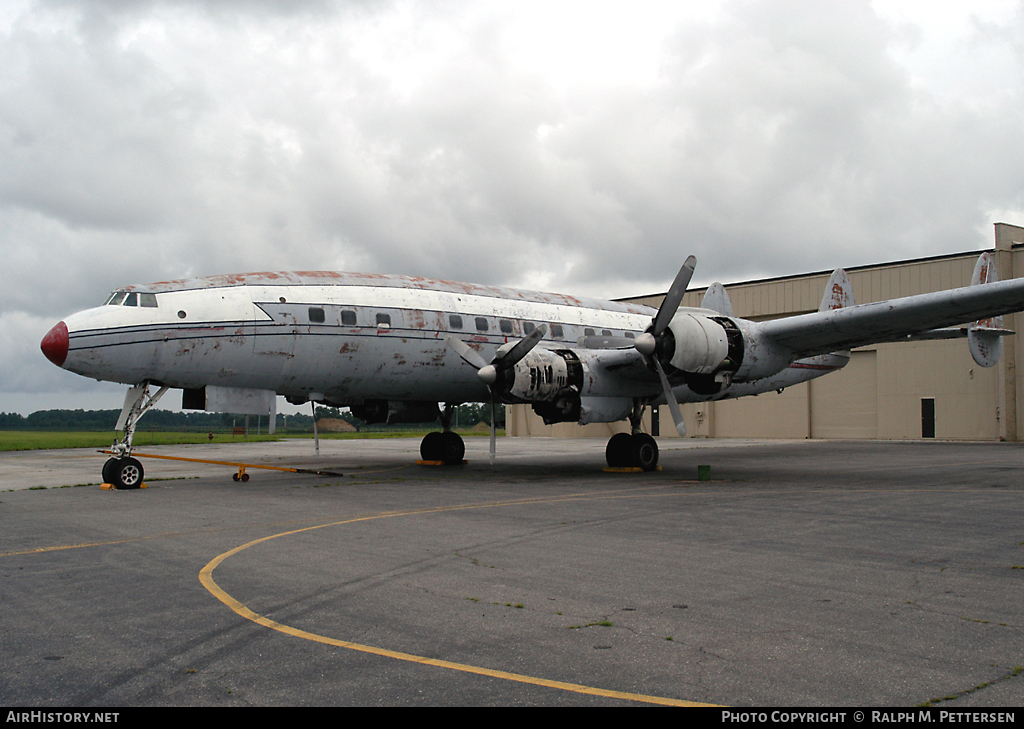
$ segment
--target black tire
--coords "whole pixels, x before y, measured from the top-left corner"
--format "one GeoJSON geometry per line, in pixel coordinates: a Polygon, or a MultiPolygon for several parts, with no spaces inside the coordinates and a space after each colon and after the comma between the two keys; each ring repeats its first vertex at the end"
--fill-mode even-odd
{"type": "Polygon", "coordinates": [[[447,431],[440,434],[441,438],[440,458],[446,465],[460,465],[463,461],[465,453],[465,445],[463,439],[457,434],[451,431],[447,431]]]}
{"type": "Polygon", "coordinates": [[[442,460],[442,439],[443,433],[436,431],[427,434],[421,442],[420,451],[422,460],[427,461],[437,461],[442,460]]]}
{"type": "Polygon", "coordinates": [[[110,471],[113,478],[111,482],[118,490],[127,490],[138,489],[142,485],[144,476],[144,470],[142,464],[135,458],[128,457],[126,458],[117,459],[115,464],[110,471]]]}
{"type": "Polygon", "coordinates": [[[611,468],[622,468],[631,465],[633,437],[628,433],[619,433],[612,436],[606,447],[606,457],[607,465],[611,468]]]}
{"type": "Polygon", "coordinates": [[[645,471],[654,471],[657,467],[659,456],[659,451],[657,443],[653,437],[643,433],[632,436],[632,457],[633,465],[641,468],[645,471]]]}
{"type": "Polygon", "coordinates": [[[104,464],[102,468],[102,475],[103,483],[113,485],[115,479],[114,470],[116,467],[118,460],[117,458],[109,458],[104,464]]]}

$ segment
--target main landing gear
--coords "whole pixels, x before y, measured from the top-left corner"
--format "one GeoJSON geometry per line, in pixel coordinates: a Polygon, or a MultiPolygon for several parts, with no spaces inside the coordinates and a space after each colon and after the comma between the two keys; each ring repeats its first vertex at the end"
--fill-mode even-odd
{"type": "Polygon", "coordinates": [[[643,413],[646,405],[638,399],[634,404],[633,410],[629,418],[631,427],[631,433],[618,433],[610,439],[606,447],[606,460],[609,468],[640,468],[645,471],[651,471],[656,470],[659,458],[659,451],[657,443],[653,437],[640,431],[640,427],[643,413]]]}
{"type": "Polygon", "coordinates": [[[447,465],[462,465],[465,453],[465,445],[462,437],[450,429],[451,419],[456,405],[450,405],[446,403],[442,418],[443,431],[429,433],[422,439],[420,450],[422,461],[442,462],[447,465]]]}
{"type": "Polygon", "coordinates": [[[606,460],[609,468],[640,468],[647,472],[657,469],[659,455],[658,445],[653,437],[645,433],[618,433],[611,438],[606,447],[606,460]]]}
{"type": "Polygon", "coordinates": [[[138,421],[163,395],[169,389],[165,386],[150,396],[148,381],[129,389],[115,430],[124,431],[124,437],[113,444],[110,450],[114,457],[107,460],[102,469],[103,482],[111,485],[120,490],[141,488],[143,482],[144,470],[142,464],[131,456],[133,434],[138,421]]]}

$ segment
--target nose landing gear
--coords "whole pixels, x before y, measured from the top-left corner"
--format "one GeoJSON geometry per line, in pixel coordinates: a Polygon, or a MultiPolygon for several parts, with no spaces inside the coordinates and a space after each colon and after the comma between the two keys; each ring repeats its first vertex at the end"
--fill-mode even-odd
{"type": "Polygon", "coordinates": [[[103,482],[119,490],[140,488],[143,484],[144,470],[141,463],[131,456],[133,435],[138,421],[162,396],[169,388],[164,386],[151,396],[149,392],[149,382],[146,381],[129,389],[115,430],[124,431],[124,437],[112,445],[111,452],[115,455],[105,463],[102,469],[103,482]]]}

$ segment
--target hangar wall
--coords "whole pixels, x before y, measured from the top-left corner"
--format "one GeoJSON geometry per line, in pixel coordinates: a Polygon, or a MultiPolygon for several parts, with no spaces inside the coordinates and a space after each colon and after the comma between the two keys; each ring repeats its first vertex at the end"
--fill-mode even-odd
{"type": "MultiPolygon", "coordinates": [[[[689,437],[825,438],[884,439],[1024,440],[1024,417],[1018,418],[1017,403],[1024,403],[1024,378],[1015,377],[1015,361],[1024,361],[1024,336],[1005,337],[1003,359],[993,368],[982,368],[974,362],[963,339],[873,345],[854,350],[849,364],[843,370],[778,392],[740,399],[681,405],[689,437]]],[[[963,253],[847,269],[857,303],[867,303],[968,285],[980,250],[963,253]]],[[[736,316],[757,321],[817,311],[830,271],[726,285],[736,316]]],[[[611,433],[629,431],[626,423],[579,425],[568,423],[546,426],[527,404],[507,407],[507,434],[515,436],[608,437],[611,433]]],[[[1001,279],[1024,276],[1024,228],[1000,223],[995,225],[995,259],[1001,279]]],[[[647,416],[643,429],[656,435],[677,437],[667,409],[662,413],[647,416]]],[[[1024,314],[1005,316],[1004,327],[1016,331],[1024,329],[1024,314]]],[[[687,292],[683,306],[700,306],[705,288],[687,292]]],[[[665,294],[627,299],[657,307],[665,294]]]]}

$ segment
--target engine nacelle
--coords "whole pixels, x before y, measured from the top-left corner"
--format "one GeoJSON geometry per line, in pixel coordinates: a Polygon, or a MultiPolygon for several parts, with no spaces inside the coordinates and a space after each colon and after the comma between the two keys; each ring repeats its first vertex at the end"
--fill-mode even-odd
{"type": "Polygon", "coordinates": [[[583,364],[573,350],[551,350],[534,348],[509,370],[502,371],[494,385],[503,401],[509,403],[530,403],[546,424],[578,421],[581,413],[581,396],[584,380],[583,364]]]}
{"type": "Polygon", "coordinates": [[[714,395],[733,382],[748,382],[774,375],[786,368],[792,360],[791,353],[763,336],[756,323],[724,316],[707,316],[696,313],[685,312],[674,317],[668,328],[673,340],[668,349],[667,371],[681,374],[690,390],[703,395],[714,395]]]}

